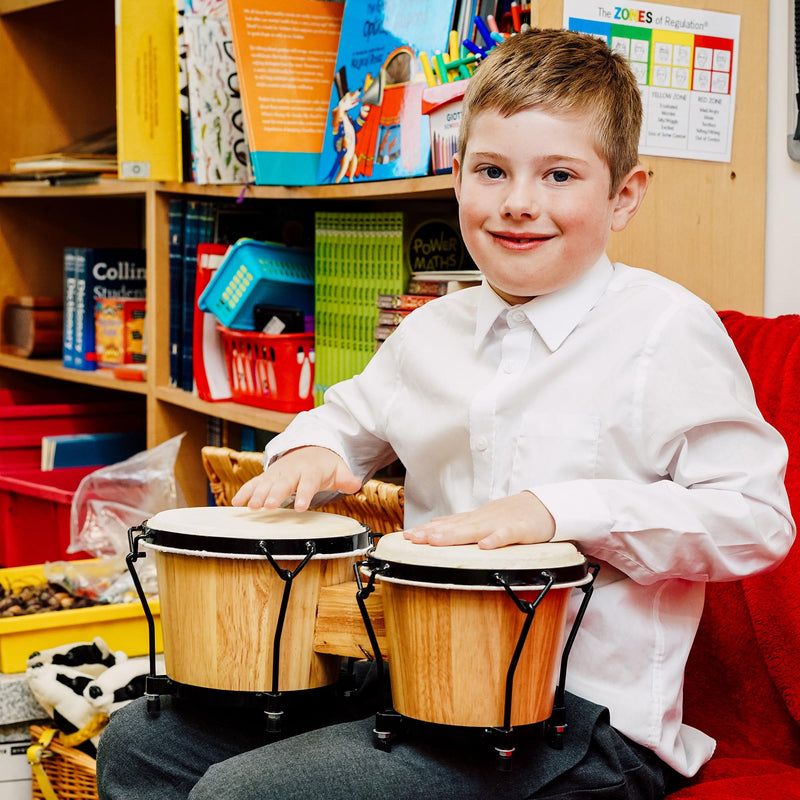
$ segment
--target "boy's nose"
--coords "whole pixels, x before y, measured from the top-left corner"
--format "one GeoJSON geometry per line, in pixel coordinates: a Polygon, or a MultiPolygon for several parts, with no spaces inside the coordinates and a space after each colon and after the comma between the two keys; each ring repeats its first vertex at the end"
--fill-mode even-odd
{"type": "Polygon", "coordinates": [[[504,198],[502,210],[502,215],[507,218],[536,218],[542,211],[534,189],[528,182],[519,181],[510,186],[508,191],[504,198]]]}

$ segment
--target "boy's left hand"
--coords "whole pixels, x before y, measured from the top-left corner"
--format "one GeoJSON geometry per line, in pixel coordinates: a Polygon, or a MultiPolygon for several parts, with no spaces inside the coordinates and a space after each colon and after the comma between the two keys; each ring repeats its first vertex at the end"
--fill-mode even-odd
{"type": "Polygon", "coordinates": [[[412,541],[437,546],[477,543],[482,549],[492,549],[513,544],[540,543],[550,541],[555,534],[555,521],[545,505],[532,492],[524,491],[518,494],[492,501],[475,510],[432,519],[428,522],[405,531],[404,536],[412,541]]]}

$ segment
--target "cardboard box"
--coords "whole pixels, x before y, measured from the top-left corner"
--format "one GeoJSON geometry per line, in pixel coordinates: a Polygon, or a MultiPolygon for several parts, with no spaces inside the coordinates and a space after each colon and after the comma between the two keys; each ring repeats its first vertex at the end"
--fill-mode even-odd
{"type": "MultiPolygon", "coordinates": [[[[32,652],[75,642],[90,641],[96,636],[100,636],[112,650],[122,650],[129,656],[149,655],[148,626],[142,605],[139,601],[125,604],[101,605],[82,609],[66,610],[0,619],[0,672],[7,673],[24,672],[28,657],[32,652]]],[[[11,587],[45,582],[44,564],[0,570],[0,584],[11,587]]],[[[156,650],[161,653],[163,649],[160,620],[160,603],[156,600],[148,602],[156,625],[156,650]]]]}
{"type": "Polygon", "coordinates": [[[422,97],[422,113],[429,116],[431,144],[431,167],[434,174],[452,173],[452,160],[457,147],[462,108],[463,95],[470,81],[467,79],[425,88],[422,97]]]}
{"type": "Polygon", "coordinates": [[[0,742],[0,795],[6,800],[30,800],[32,791],[32,778],[31,769],[27,759],[27,750],[30,745],[30,739],[17,740],[0,742]]]}

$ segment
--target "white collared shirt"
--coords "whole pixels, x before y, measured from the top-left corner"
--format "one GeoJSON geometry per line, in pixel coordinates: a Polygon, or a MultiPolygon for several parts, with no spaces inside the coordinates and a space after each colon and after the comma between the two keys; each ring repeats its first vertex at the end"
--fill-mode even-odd
{"type": "MultiPolygon", "coordinates": [[[[341,454],[355,474],[365,479],[397,456],[406,467],[405,523],[408,528],[434,517],[473,509],[493,499],[530,489],[544,502],[556,521],[556,540],[569,540],[602,569],[569,660],[567,689],[609,709],[614,727],[648,747],[679,772],[691,776],[713,754],[714,740],[681,722],[683,671],[702,610],[706,580],[730,580],[770,569],[786,555],[795,533],[783,482],[787,453],[782,437],[758,413],[749,378],[715,311],[685,289],[655,274],[603,259],[565,289],[511,307],[485,284],[432,301],[408,316],[359,376],[329,389],[324,406],[300,416],[267,447],[266,459],[303,444],[319,444],[341,454]]],[[[572,599],[573,615],[583,595],[576,590],[572,599]]]]}

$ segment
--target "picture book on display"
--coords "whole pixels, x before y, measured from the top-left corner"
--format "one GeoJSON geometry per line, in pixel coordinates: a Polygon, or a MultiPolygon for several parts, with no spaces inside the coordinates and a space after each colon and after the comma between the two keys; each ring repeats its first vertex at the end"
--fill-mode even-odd
{"type": "Polygon", "coordinates": [[[42,436],[41,445],[41,471],[47,471],[69,467],[88,466],[101,466],[120,462],[147,448],[145,430],[128,431],[62,434],[42,436]]]}
{"type": "Polygon", "coordinates": [[[68,367],[91,372],[97,368],[95,341],[95,307],[98,300],[113,297],[145,299],[146,271],[145,250],[136,248],[111,248],[69,247],[64,249],[64,333],[63,364],[68,367]]]}
{"type": "Polygon", "coordinates": [[[252,183],[249,151],[230,24],[226,3],[193,0],[187,5],[183,19],[192,158],[194,181],[199,184],[252,183]]]}
{"type": "Polygon", "coordinates": [[[318,175],[318,183],[323,184],[386,179],[427,175],[430,161],[430,137],[428,120],[421,112],[422,93],[427,83],[418,61],[419,52],[446,51],[454,10],[454,0],[442,0],[432,3],[427,0],[347,0],[345,7],[318,175]]]}
{"type": "Polygon", "coordinates": [[[252,167],[257,185],[312,185],[316,183],[320,153],[327,121],[328,100],[335,67],[344,3],[334,0],[228,0],[237,72],[240,87],[252,167]]]}

